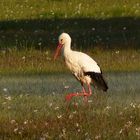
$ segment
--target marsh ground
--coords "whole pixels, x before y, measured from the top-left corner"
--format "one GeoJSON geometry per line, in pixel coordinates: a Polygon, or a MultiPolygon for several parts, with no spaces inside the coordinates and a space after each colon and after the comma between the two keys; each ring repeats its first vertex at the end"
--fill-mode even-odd
{"type": "Polygon", "coordinates": [[[139,26],[140,20],[140,4],[139,0],[80,0],[19,0],[1,0],[0,5],[0,113],[0,139],[37,139],[41,140],[56,139],[66,139],[105,140],[103,139],[112,140],[140,139],[140,71],[140,30],[139,26]],[[80,90],[80,85],[68,72],[61,59],[54,63],[52,56],[57,43],[58,35],[63,32],[68,32],[72,38],[72,49],[85,52],[94,58],[98,62],[102,69],[109,85],[108,93],[105,94],[99,91],[93,89],[93,94],[90,98],[86,106],[82,98],[74,98],[71,103],[68,110],[64,97],[68,92],[80,90]]]}
{"type": "Polygon", "coordinates": [[[140,97],[139,93],[140,89],[140,76],[139,72],[116,72],[114,73],[105,73],[106,80],[108,81],[109,89],[107,93],[105,93],[93,89],[93,95],[89,99],[87,104],[84,103],[82,98],[77,97],[72,100],[68,109],[68,103],[65,102],[64,98],[67,93],[81,90],[80,84],[71,75],[67,74],[34,75],[6,76],[1,76],[0,91],[1,95],[0,96],[1,111],[0,120],[1,124],[0,131],[1,135],[0,137],[4,139],[38,139],[139,139],[140,133],[140,97]]]}

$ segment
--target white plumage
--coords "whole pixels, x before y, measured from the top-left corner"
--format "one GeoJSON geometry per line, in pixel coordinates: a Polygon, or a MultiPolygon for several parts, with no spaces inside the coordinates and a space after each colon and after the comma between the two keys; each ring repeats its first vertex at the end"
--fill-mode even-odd
{"type": "Polygon", "coordinates": [[[84,73],[85,72],[94,72],[101,73],[100,69],[96,62],[87,55],[83,53],[70,50],[69,53],[68,51],[66,56],[64,53],[65,62],[67,66],[71,71],[77,78],[78,79],[79,79],[85,83],[89,84],[91,82],[91,78],[89,76],[85,76],[84,73]]]}
{"type": "MultiPolygon", "coordinates": [[[[63,49],[63,54],[64,60],[67,66],[76,78],[81,82],[83,89],[82,93],[79,93],[79,96],[83,95],[84,95],[84,97],[91,95],[91,90],[90,85],[92,82],[94,86],[100,88],[105,91],[106,91],[108,87],[103,78],[102,73],[99,66],[97,64],[91,57],[84,53],[71,50],[71,40],[70,36],[66,33],[62,33],[59,37],[59,44],[56,51],[54,58],[55,59],[56,59],[61,49],[63,49]],[[83,85],[84,84],[86,84],[88,87],[89,91],[87,93],[83,85]]],[[[66,97],[69,98],[70,98],[73,96],[78,96],[77,94],[70,94],[66,97]]]]}

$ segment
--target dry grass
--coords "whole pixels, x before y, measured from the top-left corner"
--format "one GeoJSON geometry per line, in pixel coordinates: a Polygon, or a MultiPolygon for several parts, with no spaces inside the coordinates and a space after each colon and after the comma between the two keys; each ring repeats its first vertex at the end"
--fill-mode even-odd
{"type": "MultiPolygon", "coordinates": [[[[0,68],[1,66],[0,73],[3,74],[28,74],[47,73],[62,72],[66,72],[68,71],[62,59],[60,57],[58,61],[54,62],[53,60],[53,56],[54,52],[48,51],[41,51],[33,49],[28,49],[30,50],[23,50],[21,51],[17,50],[1,51],[0,54],[1,59],[0,60],[0,68]]],[[[124,50],[103,50],[96,48],[95,49],[85,52],[94,58],[99,64],[103,70],[104,71],[138,71],[140,70],[139,59],[140,61],[139,50],[130,50],[132,49],[124,50]]]]}
{"type": "Polygon", "coordinates": [[[14,0],[10,0],[4,1],[6,0],[1,0],[0,5],[0,18],[1,20],[24,19],[46,18],[60,18],[87,17],[103,18],[116,17],[126,17],[130,16],[139,17],[140,15],[140,10],[139,12],[140,5],[139,0],[103,0],[94,1],[92,0],[74,0],[66,1],[68,0],[63,0],[57,1],[59,0],[54,1],[46,0],[47,1],[41,0],[20,0],[22,1],[14,0]]]}
{"type": "MultiPolygon", "coordinates": [[[[0,100],[1,107],[0,122],[1,125],[0,130],[0,138],[5,139],[44,139],[99,139],[140,139],[140,104],[133,99],[133,102],[131,102],[132,97],[129,96],[130,99],[128,103],[123,100],[119,101],[115,99],[115,97],[101,94],[93,95],[89,100],[89,104],[85,105],[82,100],[75,99],[76,106],[75,107],[74,100],[67,111],[67,104],[63,101],[63,96],[59,95],[51,96],[49,95],[47,96],[25,95],[20,95],[15,96],[15,95],[9,96],[11,95],[1,95],[0,100]]],[[[125,94],[125,99],[128,99],[128,95],[125,94]]],[[[120,96],[121,99],[121,93],[120,96]]],[[[139,96],[136,97],[139,98],[139,96]]]]}
{"type": "MultiPolygon", "coordinates": [[[[75,34],[81,34],[81,29],[88,29],[83,33],[84,40],[79,36],[79,42],[84,42],[90,46],[94,44],[93,42],[102,42],[102,38],[110,41],[118,39],[119,43],[122,37],[124,42],[129,45],[129,39],[134,45],[139,43],[139,31],[138,20],[132,24],[125,23],[126,19],[125,18],[116,26],[116,20],[111,24],[105,24],[104,19],[120,17],[133,17],[139,19],[140,15],[140,4],[139,0],[104,0],[94,0],[72,0],[68,1],[64,0],[20,0],[1,0],[0,5],[0,16],[2,31],[1,30],[0,47],[0,75],[26,74],[55,73],[59,72],[63,73],[68,71],[61,59],[55,62],[52,59],[53,52],[49,50],[36,50],[34,44],[37,44],[38,48],[42,46],[48,46],[49,43],[54,45],[56,35],[63,30],[70,31],[75,34]],[[93,27],[93,23],[86,20],[86,27],[83,20],[67,20],[65,24],[63,22],[67,19],[75,18],[79,19],[86,18],[96,19],[100,21],[101,25],[98,27],[99,23],[97,22],[93,27]],[[86,36],[91,29],[96,35],[89,39],[90,34],[86,36]],[[47,39],[48,32],[51,33],[51,37],[47,39]],[[72,28],[71,26],[71,22],[76,21],[72,28]],[[44,19],[50,19],[50,21],[43,22],[44,19]],[[36,19],[35,21],[31,19],[36,19]]],[[[92,139],[97,140],[108,139],[106,140],[119,139],[123,140],[130,139],[140,139],[140,108],[139,95],[135,93],[135,90],[130,90],[131,94],[127,94],[127,89],[122,93],[114,93],[109,95],[101,94],[94,95],[89,99],[89,103],[85,105],[82,100],[74,99],[71,104],[68,111],[63,95],[48,95],[51,93],[46,93],[46,95],[26,94],[10,94],[6,91],[11,87],[3,87],[3,91],[0,95],[0,139],[37,139],[41,140],[56,139],[84,139],[88,140],[92,139]]],[[[96,47],[93,49],[90,48],[85,51],[97,61],[105,72],[114,71],[140,71],[140,58],[140,49],[103,49],[96,47]]],[[[118,84],[113,82],[112,86],[116,86],[118,84]]]]}

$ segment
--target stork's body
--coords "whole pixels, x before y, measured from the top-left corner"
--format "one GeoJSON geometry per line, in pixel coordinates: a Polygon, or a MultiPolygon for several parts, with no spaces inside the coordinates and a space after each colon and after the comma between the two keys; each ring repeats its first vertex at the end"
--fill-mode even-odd
{"type": "Polygon", "coordinates": [[[96,62],[87,55],[83,53],[70,50],[70,51],[65,54],[65,49],[64,51],[64,56],[65,62],[67,66],[76,78],[81,82],[86,84],[90,84],[92,81],[91,77],[87,75],[83,74],[86,72],[90,72],[88,71],[92,72],[100,72],[100,68],[98,66],[96,62]],[[93,67],[96,70],[94,71],[93,71],[93,67]]]}
{"type": "Polygon", "coordinates": [[[70,36],[66,33],[62,33],[59,38],[59,44],[55,54],[54,59],[56,59],[61,48],[63,49],[63,52],[64,60],[67,66],[75,77],[76,77],[77,80],[79,80],[82,86],[82,92],[78,94],[76,93],[72,93],[66,96],[66,99],[69,100],[74,96],[84,96],[86,100],[88,95],[89,97],[92,93],[92,91],[90,85],[91,83],[95,86],[103,90],[103,91],[107,91],[108,88],[106,83],[103,78],[102,73],[99,66],[97,64],[91,57],[84,53],[71,50],[71,40],[70,36]],[[86,84],[88,87],[88,91],[87,93],[83,85],[83,84],[86,84]]]}

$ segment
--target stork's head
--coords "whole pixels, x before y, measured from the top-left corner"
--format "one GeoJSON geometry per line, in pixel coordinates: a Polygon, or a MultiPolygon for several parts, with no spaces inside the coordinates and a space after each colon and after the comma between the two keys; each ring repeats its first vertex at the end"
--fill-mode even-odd
{"type": "Polygon", "coordinates": [[[64,33],[60,34],[60,35],[58,39],[58,44],[54,57],[54,61],[56,59],[60,52],[63,47],[66,47],[70,45],[71,41],[71,36],[70,38],[69,34],[65,33],[64,33]]]}

